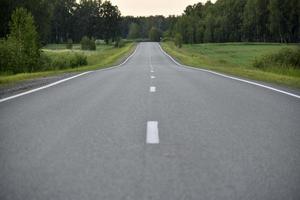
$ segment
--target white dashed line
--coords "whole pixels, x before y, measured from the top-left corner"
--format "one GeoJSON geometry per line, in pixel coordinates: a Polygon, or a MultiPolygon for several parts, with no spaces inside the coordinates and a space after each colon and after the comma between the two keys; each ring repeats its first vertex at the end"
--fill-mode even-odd
{"type": "Polygon", "coordinates": [[[147,132],[146,143],[149,144],[159,144],[159,139],[158,126],[158,122],[156,121],[148,121],[147,124],[147,132]]]}
{"type": "Polygon", "coordinates": [[[152,86],[150,88],[150,92],[156,92],[156,87],[152,86]]]}
{"type": "Polygon", "coordinates": [[[155,79],[156,77],[155,76],[151,76],[151,79],[155,79]]]}

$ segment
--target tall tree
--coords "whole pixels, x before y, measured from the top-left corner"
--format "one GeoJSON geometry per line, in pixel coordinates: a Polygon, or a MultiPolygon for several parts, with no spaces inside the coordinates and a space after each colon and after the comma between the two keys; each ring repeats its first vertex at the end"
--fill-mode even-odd
{"type": "Polygon", "coordinates": [[[22,8],[17,8],[12,15],[11,21],[9,25],[10,29],[10,33],[8,39],[8,43],[9,43],[14,45],[13,52],[13,62],[12,64],[14,73],[23,72],[30,72],[34,71],[38,64],[40,53],[39,49],[38,34],[34,22],[33,17],[26,9],[22,8]]]}
{"type": "Polygon", "coordinates": [[[255,40],[257,38],[257,34],[256,25],[258,20],[257,17],[255,7],[255,1],[253,0],[248,0],[245,6],[243,16],[243,26],[242,24],[243,39],[249,41],[255,40]]]}
{"type": "Polygon", "coordinates": [[[136,23],[131,23],[129,29],[128,38],[131,39],[135,39],[140,37],[140,28],[138,24],[136,23]]]}
{"type": "Polygon", "coordinates": [[[77,5],[75,0],[56,0],[54,7],[52,20],[51,21],[51,41],[56,43],[65,42],[69,39],[73,37],[72,34],[74,22],[73,17],[75,9],[77,5]]]}
{"type": "Polygon", "coordinates": [[[110,1],[105,1],[102,5],[101,14],[103,22],[103,37],[106,43],[108,43],[111,38],[114,41],[120,34],[120,30],[119,30],[121,19],[121,14],[117,6],[113,6],[110,1]]]}
{"type": "Polygon", "coordinates": [[[151,41],[159,42],[161,37],[161,32],[158,28],[154,27],[152,27],[149,32],[149,37],[151,41]]]}
{"type": "Polygon", "coordinates": [[[270,0],[269,9],[270,14],[269,17],[269,21],[270,23],[269,28],[270,32],[275,40],[283,42],[284,41],[284,37],[283,35],[284,33],[282,21],[283,20],[283,16],[281,11],[280,4],[279,0],[270,0]]]}
{"type": "Polygon", "coordinates": [[[39,36],[42,42],[45,43],[49,40],[48,39],[50,32],[51,19],[52,15],[53,7],[53,0],[1,0],[0,3],[1,17],[3,28],[0,29],[0,37],[6,36],[8,32],[8,22],[12,13],[15,9],[19,7],[23,7],[25,8],[33,15],[39,36]]]}
{"type": "Polygon", "coordinates": [[[1,23],[0,30],[0,38],[2,37],[6,37],[9,31],[9,29],[8,25],[11,15],[13,8],[13,6],[12,1],[8,0],[1,0],[0,3],[0,25],[1,23]]]}
{"type": "Polygon", "coordinates": [[[256,0],[257,22],[257,29],[256,27],[257,35],[257,40],[260,41],[266,42],[267,41],[268,31],[268,17],[269,13],[268,12],[268,8],[269,0],[256,0]]]}
{"type": "Polygon", "coordinates": [[[73,28],[73,36],[76,41],[79,41],[83,36],[94,37],[100,37],[100,34],[101,36],[103,30],[102,26],[103,20],[101,15],[102,7],[101,1],[97,0],[81,0],[79,4],[77,4],[77,6],[74,12],[74,16],[73,19],[75,24],[73,28]]]}

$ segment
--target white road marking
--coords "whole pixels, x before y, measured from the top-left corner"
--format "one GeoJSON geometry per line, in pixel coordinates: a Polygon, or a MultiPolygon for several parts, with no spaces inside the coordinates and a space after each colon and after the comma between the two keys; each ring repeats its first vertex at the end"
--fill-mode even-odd
{"type": "Polygon", "coordinates": [[[278,89],[265,85],[243,79],[234,77],[220,73],[209,70],[197,68],[185,65],[183,65],[177,62],[174,58],[164,51],[160,45],[159,46],[160,50],[176,64],[179,66],[195,70],[197,70],[213,74],[227,78],[238,81],[250,84],[256,86],[271,90],[279,93],[294,97],[300,99],[300,95],[299,95],[282,90],[278,89]]]}
{"type": "Polygon", "coordinates": [[[139,45],[137,45],[134,52],[124,61],[118,65],[106,68],[102,69],[99,69],[99,71],[108,70],[106,69],[111,69],[122,66],[123,65],[127,63],[129,59],[130,59],[136,54],[137,50],[139,47],[139,45]]]}
{"type": "Polygon", "coordinates": [[[149,55],[149,63],[151,71],[155,70],[153,68],[152,62],[151,55],[149,55]]]}
{"type": "MultiPolygon", "coordinates": [[[[32,93],[48,88],[59,84],[70,80],[84,75],[87,74],[94,72],[94,71],[87,71],[68,78],[64,79],[58,81],[41,87],[31,90],[24,92],[8,97],[1,99],[0,98],[0,103],[13,99],[26,95],[32,93]]],[[[94,70],[97,71],[102,71],[111,69],[119,67],[125,64],[130,58],[134,56],[139,46],[138,44],[135,50],[125,61],[118,65],[103,69],[98,70],[94,70]]]]}
{"type": "Polygon", "coordinates": [[[22,96],[32,93],[48,88],[59,84],[67,81],[84,75],[93,72],[91,71],[87,71],[89,72],[85,72],[68,78],[52,83],[45,86],[41,87],[28,91],[15,95],[11,96],[6,98],[0,99],[0,103],[3,102],[16,98],[22,96]]]}
{"type": "Polygon", "coordinates": [[[159,144],[159,137],[158,126],[158,122],[156,121],[148,121],[147,124],[147,132],[146,143],[149,144],[159,144]]]}
{"type": "Polygon", "coordinates": [[[152,86],[150,88],[150,92],[156,92],[156,87],[152,86]]]}
{"type": "Polygon", "coordinates": [[[154,73],[154,70],[149,71],[152,73],[154,73]]]}
{"type": "Polygon", "coordinates": [[[155,79],[156,77],[155,76],[151,76],[151,79],[155,79]]]}

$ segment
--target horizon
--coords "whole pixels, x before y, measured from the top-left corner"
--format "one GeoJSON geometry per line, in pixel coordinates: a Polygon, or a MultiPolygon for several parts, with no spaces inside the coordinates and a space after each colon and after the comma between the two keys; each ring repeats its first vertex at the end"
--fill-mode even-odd
{"type": "MultiPolygon", "coordinates": [[[[118,7],[121,12],[122,16],[128,16],[141,17],[145,16],[145,17],[149,16],[162,15],[166,17],[172,15],[173,15],[177,16],[182,14],[187,6],[192,5],[193,5],[200,2],[203,3],[207,2],[209,0],[173,0],[171,5],[168,0],[154,0],[150,1],[140,0],[126,0],[126,2],[123,0],[109,0],[113,3],[111,4],[118,6],[118,7]]],[[[217,0],[212,0],[210,1],[214,3],[217,0]]]]}

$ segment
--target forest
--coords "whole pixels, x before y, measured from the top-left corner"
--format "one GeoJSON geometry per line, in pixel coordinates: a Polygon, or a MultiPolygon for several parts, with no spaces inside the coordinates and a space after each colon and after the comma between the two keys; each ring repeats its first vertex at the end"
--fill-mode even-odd
{"type": "Polygon", "coordinates": [[[185,10],[183,15],[178,17],[175,25],[170,27],[169,31],[170,31],[169,35],[172,36],[177,32],[182,35],[184,43],[220,42],[239,42],[243,41],[250,42],[282,42],[286,43],[291,42],[299,42],[300,38],[300,0],[219,0],[214,4],[208,1],[205,5],[200,3],[188,6],[185,10]]]}
{"type": "Polygon", "coordinates": [[[144,17],[122,16],[120,11],[116,5],[112,5],[109,1],[91,0],[2,0],[0,7],[1,19],[0,38],[6,36],[9,32],[9,22],[13,11],[18,7],[24,7],[33,15],[39,37],[42,44],[53,43],[65,43],[69,38],[78,43],[85,36],[106,40],[114,40],[118,37],[134,39],[141,38],[148,38],[151,29],[155,28],[156,34],[168,39],[172,39],[179,34],[184,43],[227,42],[239,42],[243,41],[252,42],[275,42],[294,43],[300,41],[300,0],[219,0],[215,3],[207,2],[187,6],[181,16],[152,16],[144,17]]]}

